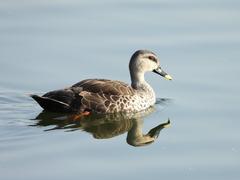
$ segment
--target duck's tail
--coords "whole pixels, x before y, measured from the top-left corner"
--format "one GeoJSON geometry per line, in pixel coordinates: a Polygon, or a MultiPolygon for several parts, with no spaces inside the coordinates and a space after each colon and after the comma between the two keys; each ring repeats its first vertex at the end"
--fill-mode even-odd
{"type": "Polygon", "coordinates": [[[53,99],[52,99],[48,97],[44,97],[36,95],[29,95],[45,110],[55,112],[70,112],[71,110],[70,105],[66,103],[53,99]]]}

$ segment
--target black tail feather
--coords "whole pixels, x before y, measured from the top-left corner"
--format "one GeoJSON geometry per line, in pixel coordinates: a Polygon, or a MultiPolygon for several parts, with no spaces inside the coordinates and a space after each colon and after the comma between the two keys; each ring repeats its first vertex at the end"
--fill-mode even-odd
{"type": "Polygon", "coordinates": [[[53,99],[47,97],[43,97],[36,95],[29,95],[45,110],[55,112],[71,112],[71,109],[69,105],[63,102],[53,99]]]}

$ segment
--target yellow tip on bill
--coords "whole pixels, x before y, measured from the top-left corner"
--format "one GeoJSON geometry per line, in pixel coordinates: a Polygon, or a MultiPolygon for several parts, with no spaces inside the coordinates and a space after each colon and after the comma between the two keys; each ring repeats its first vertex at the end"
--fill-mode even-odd
{"type": "Polygon", "coordinates": [[[170,75],[167,75],[163,77],[168,80],[172,80],[172,77],[170,75]]]}

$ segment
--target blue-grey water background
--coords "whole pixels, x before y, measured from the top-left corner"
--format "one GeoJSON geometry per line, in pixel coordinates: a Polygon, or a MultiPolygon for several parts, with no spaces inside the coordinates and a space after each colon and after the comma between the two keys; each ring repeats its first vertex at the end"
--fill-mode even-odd
{"type": "Polygon", "coordinates": [[[240,135],[239,131],[240,121],[239,97],[240,85],[239,80],[240,60],[240,0],[203,0],[199,1],[189,0],[167,0],[131,1],[127,0],[115,1],[105,0],[101,1],[93,0],[89,1],[65,0],[54,1],[40,0],[8,1],[0,1],[0,175],[3,180],[58,179],[121,179],[193,179],[236,180],[240,178],[240,135]],[[163,69],[173,76],[174,80],[170,82],[152,73],[147,73],[146,78],[156,91],[157,97],[171,99],[168,103],[161,105],[156,105],[156,111],[144,119],[144,131],[170,118],[172,123],[171,128],[164,129],[155,143],[148,146],[138,148],[130,146],[126,143],[126,134],[105,140],[94,139],[91,134],[81,131],[66,132],[65,130],[43,131],[50,127],[35,127],[35,117],[41,112],[41,108],[28,96],[29,92],[40,94],[50,90],[68,86],[82,79],[98,77],[121,80],[129,83],[128,63],[131,55],[135,50],[143,48],[153,50],[160,58],[163,69]]]}

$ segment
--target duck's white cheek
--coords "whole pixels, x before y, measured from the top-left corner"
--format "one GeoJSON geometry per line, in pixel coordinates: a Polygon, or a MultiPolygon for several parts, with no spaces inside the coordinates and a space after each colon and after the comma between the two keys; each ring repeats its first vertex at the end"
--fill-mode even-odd
{"type": "Polygon", "coordinates": [[[154,71],[152,70],[156,69],[156,64],[152,63],[149,63],[148,66],[148,70],[150,71],[154,71]]]}

